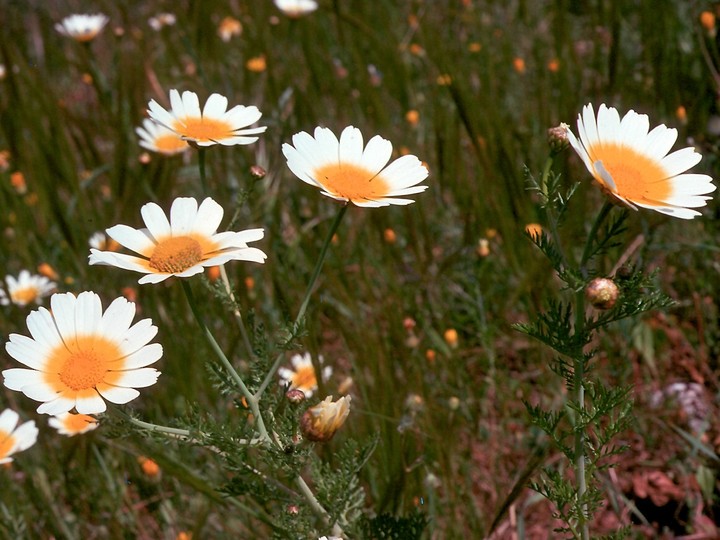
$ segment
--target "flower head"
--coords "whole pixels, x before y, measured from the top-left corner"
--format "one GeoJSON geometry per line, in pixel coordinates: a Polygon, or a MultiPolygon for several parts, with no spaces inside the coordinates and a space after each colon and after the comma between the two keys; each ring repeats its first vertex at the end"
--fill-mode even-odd
{"type": "Polygon", "coordinates": [[[149,101],[148,114],[156,122],[173,131],[186,141],[191,141],[200,146],[210,146],[217,144],[228,146],[240,144],[251,144],[259,138],[252,135],[263,133],[267,126],[244,129],[261,119],[262,113],[254,106],[238,105],[227,111],[228,102],[227,98],[217,93],[211,94],[201,113],[198,97],[194,92],[186,91],[181,95],[174,88],[170,92],[171,110],[167,111],[154,100],[149,101]]]}
{"type": "Polygon", "coordinates": [[[22,270],[17,278],[10,275],[6,276],[7,292],[0,288],[0,305],[8,305],[12,303],[19,306],[24,306],[31,303],[40,304],[43,298],[52,293],[56,289],[57,284],[46,277],[38,275],[32,275],[28,270],[22,270]]]}
{"type": "Polygon", "coordinates": [[[75,14],[64,18],[60,23],[55,24],[56,31],[65,36],[70,37],[80,42],[87,42],[94,39],[109,21],[109,18],[103,14],[88,15],[82,14],[75,14]]]}
{"type": "Polygon", "coordinates": [[[255,247],[248,247],[247,243],[263,239],[264,229],[253,229],[237,232],[216,232],[224,214],[222,207],[208,196],[199,206],[195,198],[176,198],[171,207],[169,221],[161,207],[154,203],[147,203],[140,209],[146,228],[137,230],[126,225],[116,225],[106,230],[109,236],[123,246],[139,254],[139,256],[90,249],[89,264],[109,265],[146,274],[139,280],[139,284],[160,282],[172,276],[189,277],[202,272],[205,267],[221,265],[231,260],[241,260],[263,263],[266,257],[265,253],[255,247]]]}
{"type": "Polygon", "coordinates": [[[223,18],[218,27],[218,34],[223,42],[227,43],[235,36],[239,36],[243,31],[242,23],[238,20],[229,16],[224,18],[223,18]]]}
{"type": "Polygon", "coordinates": [[[137,127],[135,130],[140,139],[140,146],[150,151],[166,155],[174,155],[185,151],[190,148],[189,144],[175,132],[149,119],[144,119],[142,127],[137,127]]]}
{"type": "Polygon", "coordinates": [[[172,13],[162,12],[148,19],[148,24],[152,29],[156,31],[160,31],[163,27],[167,26],[171,26],[175,25],[176,21],[176,16],[172,13]]]}
{"type": "MultiPolygon", "coordinates": [[[[302,391],[307,398],[311,397],[314,391],[317,390],[318,385],[316,376],[311,357],[308,352],[303,355],[297,354],[291,358],[293,369],[283,368],[278,369],[278,373],[282,380],[280,382],[281,385],[289,384],[290,389],[297,389],[302,391]]],[[[332,366],[325,366],[322,371],[323,381],[327,380],[332,374],[332,366]]],[[[323,361],[321,356],[318,359],[321,365],[323,361]]]]}
{"type": "Polygon", "coordinates": [[[17,427],[19,416],[15,411],[6,408],[0,415],[0,464],[4,464],[13,461],[12,455],[18,452],[23,451],[34,445],[37,439],[38,431],[34,421],[28,421],[17,427]]]}
{"type": "Polygon", "coordinates": [[[52,417],[48,420],[49,425],[57,430],[60,435],[73,436],[86,433],[95,429],[99,426],[97,419],[92,416],[81,414],[74,414],[66,412],[52,417]]]}
{"type": "Polygon", "coordinates": [[[274,0],[275,6],[285,14],[290,17],[295,18],[305,15],[314,11],[318,8],[318,3],[314,0],[274,0]]]}
{"type": "Polygon", "coordinates": [[[10,389],[20,391],[30,398],[42,402],[36,412],[57,416],[74,408],[81,414],[95,414],[106,411],[105,400],[118,404],[124,404],[139,396],[137,388],[148,387],[156,382],[160,372],[148,366],[161,358],[163,350],[159,343],[148,344],[158,332],[149,319],[144,319],[131,326],[136,311],[135,304],[121,297],[114,300],[103,313],[101,298],[95,292],[82,292],[77,297],[71,293],[55,294],[50,299],[52,312],[42,307],[27,316],[27,326],[32,337],[12,333],[5,347],[10,356],[31,369],[13,368],[2,371],[5,386],[10,389]]]}
{"type": "Polygon", "coordinates": [[[328,396],[326,399],[315,406],[308,409],[304,414],[300,422],[302,433],[308,440],[316,442],[325,442],[330,440],[339,428],[343,425],[349,414],[351,397],[346,395],[335,402],[332,401],[332,396],[328,396]]]}
{"type": "Polygon", "coordinates": [[[690,174],[685,172],[699,162],[703,158],[692,146],[667,154],[677,139],[677,131],[662,124],[649,131],[649,117],[631,110],[621,119],[616,109],[601,104],[596,119],[593,107],[589,103],[578,117],[579,141],[568,128],[567,133],[570,143],[604,192],[633,209],[637,206],[654,210],[677,218],[690,219],[701,214],[690,208],[703,207],[711,197],[704,196],[716,190],[711,177],[703,174],[690,174]]]}
{"type": "Polygon", "coordinates": [[[283,144],[282,150],[287,160],[288,166],[295,175],[305,182],[321,189],[323,194],[338,200],[351,202],[357,206],[370,207],[388,206],[392,204],[405,205],[415,201],[396,197],[420,193],[428,186],[418,186],[430,173],[414,155],[404,155],[386,166],[392,154],[392,143],[379,136],[373,136],[363,150],[363,136],[357,128],[348,125],[343,131],[339,140],[328,128],[316,127],[314,137],[304,131],[293,136],[293,145],[283,144]]]}

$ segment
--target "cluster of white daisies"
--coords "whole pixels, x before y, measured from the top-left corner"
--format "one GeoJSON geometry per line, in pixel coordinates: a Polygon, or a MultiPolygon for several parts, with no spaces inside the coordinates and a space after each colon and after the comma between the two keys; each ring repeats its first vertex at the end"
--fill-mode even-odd
{"type": "MultiPolygon", "coordinates": [[[[98,427],[93,415],[106,411],[106,401],[121,405],[140,395],[138,389],[154,384],[161,373],[150,366],[162,357],[162,345],[151,342],[158,331],[149,318],[132,323],[136,312],[135,303],[118,297],[104,310],[99,295],[89,291],[78,294],[56,293],[50,299],[51,310],[41,307],[26,317],[29,335],[11,334],[5,348],[10,356],[25,367],[3,370],[5,386],[41,403],[36,412],[54,416],[50,423],[62,433],[78,434],[98,427]]],[[[603,191],[618,202],[632,208],[643,207],[682,219],[694,218],[716,188],[708,175],[687,173],[702,157],[691,147],[669,153],[677,138],[677,131],[660,124],[650,132],[648,116],[630,111],[621,119],[616,109],[602,105],[596,115],[591,104],[586,106],[578,119],[578,138],[564,125],[565,136],[603,191]]],[[[217,232],[224,215],[222,206],[209,197],[200,202],[187,196],[174,199],[168,216],[157,203],[146,203],[140,211],[145,227],[138,229],[120,223],[105,230],[109,238],[117,244],[108,250],[105,237],[94,238],[89,258],[90,265],[107,265],[143,274],[138,283],[158,283],[171,277],[186,278],[234,260],[264,263],[267,255],[249,244],[263,239],[263,229],[217,232]],[[120,246],[133,253],[119,253],[120,246]]],[[[428,170],[416,156],[404,155],[391,162],[393,144],[376,134],[365,145],[360,130],[348,125],[338,137],[328,128],[316,127],[313,134],[300,131],[281,147],[289,169],[300,179],[337,201],[362,207],[412,204],[406,197],[424,191],[428,170]]],[[[169,110],[152,99],[148,106],[149,117],[138,130],[142,147],[168,156],[195,147],[244,145],[254,143],[267,128],[251,126],[262,118],[256,106],[236,105],[228,110],[228,98],[212,93],[201,110],[197,94],[172,90],[169,95],[169,110]]],[[[39,302],[58,286],[51,279],[24,271],[16,278],[6,277],[7,290],[0,289],[0,303],[22,306],[39,302]]],[[[17,427],[19,416],[9,408],[0,415],[0,464],[9,460],[11,455],[32,445],[38,435],[33,420],[17,427]]],[[[297,356],[292,358],[293,370],[284,368],[279,372],[284,384],[310,395],[318,386],[310,356],[297,356]]],[[[108,21],[106,16],[75,16],[66,19],[57,27],[60,32],[80,41],[91,41],[108,21]]],[[[313,422],[325,415],[336,422],[348,415],[349,399],[333,403],[331,399],[313,422]]],[[[292,4],[309,6],[315,2],[298,0],[292,4]]],[[[326,379],[332,371],[327,366],[321,375],[326,379]]]]}

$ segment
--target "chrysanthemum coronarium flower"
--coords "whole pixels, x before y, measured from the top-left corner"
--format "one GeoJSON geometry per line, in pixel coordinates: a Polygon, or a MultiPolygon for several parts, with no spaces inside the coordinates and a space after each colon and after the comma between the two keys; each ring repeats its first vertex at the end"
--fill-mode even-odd
{"type": "Polygon", "coordinates": [[[26,270],[22,270],[17,278],[10,275],[5,277],[7,290],[0,289],[0,305],[5,305],[14,304],[20,306],[24,306],[31,303],[40,304],[43,298],[52,293],[57,287],[56,283],[44,276],[34,275],[26,270]]]}
{"type": "Polygon", "coordinates": [[[28,421],[18,426],[19,416],[16,412],[10,409],[5,409],[0,415],[0,464],[5,464],[13,461],[12,455],[18,452],[24,451],[34,445],[37,439],[38,431],[34,421],[28,421]]]}
{"type": "Polygon", "coordinates": [[[48,424],[57,430],[60,435],[73,436],[86,433],[95,429],[99,426],[98,420],[92,416],[83,414],[75,414],[66,412],[57,415],[49,419],[48,424]]]}
{"type": "Polygon", "coordinates": [[[84,14],[75,14],[64,18],[60,23],[55,24],[56,31],[65,36],[80,42],[87,42],[93,40],[100,32],[108,22],[109,18],[103,14],[88,15],[84,14]]]}
{"type": "Polygon", "coordinates": [[[154,203],[147,203],[140,209],[146,228],[137,230],[126,225],[116,225],[106,230],[109,236],[123,246],[139,254],[139,256],[90,249],[89,264],[109,265],[146,274],[139,280],[139,284],[160,282],[172,276],[189,277],[203,272],[204,268],[223,264],[232,260],[239,260],[263,263],[266,258],[265,252],[253,247],[248,247],[248,243],[262,239],[265,232],[260,228],[236,232],[216,232],[224,214],[222,207],[208,196],[199,206],[195,198],[178,198],[172,203],[169,221],[161,207],[154,203]]]}
{"type": "Polygon", "coordinates": [[[392,143],[377,135],[370,139],[364,149],[362,133],[356,128],[348,125],[342,132],[339,140],[329,128],[316,127],[313,136],[303,131],[292,137],[293,145],[283,144],[282,151],[292,172],[304,182],[321,189],[321,193],[340,201],[347,201],[362,207],[378,207],[392,205],[406,205],[415,201],[398,197],[419,193],[427,189],[426,185],[417,185],[428,177],[429,172],[416,156],[406,154],[387,165],[392,153],[392,143]]]}
{"type": "Polygon", "coordinates": [[[318,3],[314,0],[274,0],[275,6],[285,14],[290,17],[295,18],[308,14],[314,11],[318,8],[318,3]]]}
{"type": "Polygon", "coordinates": [[[259,139],[255,136],[266,131],[266,126],[251,128],[247,127],[258,121],[262,115],[256,106],[237,105],[227,111],[228,99],[220,94],[214,93],[210,95],[201,111],[197,94],[186,90],[182,95],[173,88],[170,92],[171,108],[169,112],[153,100],[148,103],[148,113],[151,119],[176,133],[183,139],[202,147],[218,144],[227,146],[251,144],[259,139]]]}
{"type": "Polygon", "coordinates": [[[150,342],[158,332],[150,319],[144,319],[131,326],[136,310],[135,304],[121,297],[114,300],[103,313],[101,298],[95,292],[82,292],[77,297],[71,293],[55,294],[50,299],[51,311],[42,307],[27,316],[27,324],[31,337],[11,333],[5,349],[12,358],[30,368],[13,368],[2,371],[6,388],[19,391],[32,399],[42,402],[36,412],[43,414],[57,415],[74,409],[80,414],[96,414],[106,411],[105,400],[118,404],[126,403],[139,396],[138,388],[148,387],[156,382],[160,372],[148,366],[161,358],[163,350],[160,344],[150,342]]]}
{"type": "MultiPolygon", "coordinates": [[[[306,353],[302,355],[298,354],[291,357],[291,362],[293,369],[283,367],[278,370],[278,374],[281,378],[280,384],[285,385],[289,384],[289,389],[297,389],[302,391],[306,398],[311,397],[314,392],[318,387],[318,383],[315,371],[310,354],[306,353]]],[[[332,366],[324,366],[322,370],[323,381],[327,381],[332,374],[332,366]]],[[[324,363],[321,355],[318,359],[320,364],[324,363]]]]}
{"type": "Polygon", "coordinates": [[[300,424],[303,435],[309,440],[315,442],[325,442],[330,440],[339,428],[343,425],[349,414],[351,398],[350,396],[345,396],[333,403],[332,396],[328,396],[325,400],[310,408],[303,414],[300,424]]]}
{"type": "Polygon", "coordinates": [[[144,119],[142,127],[137,127],[135,130],[140,139],[139,143],[141,147],[154,152],[166,155],[173,155],[184,152],[190,148],[189,143],[174,131],[167,128],[149,119],[144,119]]]}
{"type": "Polygon", "coordinates": [[[604,104],[600,105],[596,118],[592,104],[587,104],[578,118],[579,141],[568,128],[567,133],[569,141],[603,191],[618,201],[636,210],[640,207],[654,210],[670,216],[686,219],[691,219],[701,214],[691,208],[703,207],[711,197],[704,196],[716,190],[709,175],[685,173],[703,158],[692,146],[668,154],[677,138],[677,130],[662,124],[649,131],[649,117],[631,110],[621,119],[617,110],[604,104]]]}

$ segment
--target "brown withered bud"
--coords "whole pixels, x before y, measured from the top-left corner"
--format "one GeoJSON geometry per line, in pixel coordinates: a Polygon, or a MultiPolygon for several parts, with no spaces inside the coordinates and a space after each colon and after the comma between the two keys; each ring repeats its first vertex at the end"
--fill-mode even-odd
{"type": "Polygon", "coordinates": [[[306,439],[315,442],[326,442],[330,440],[336,432],[344,423],[348,416],[350,408],[351,396],[346,396],[341,398],[336,402],[332,402],[332,396],[328,396],[325,400],[321,402],[317,405],[308,409],[303,415],[300,422],[301,432],[306,439]]]}
{"type": "Polygon", "coordinates": [[[606,278],[595,278],[585,287],[585,294],[586,298],[594,308],[601,310],[611,309],[615,305],[620,293],[618,286],[610,279],[606,278]]]}

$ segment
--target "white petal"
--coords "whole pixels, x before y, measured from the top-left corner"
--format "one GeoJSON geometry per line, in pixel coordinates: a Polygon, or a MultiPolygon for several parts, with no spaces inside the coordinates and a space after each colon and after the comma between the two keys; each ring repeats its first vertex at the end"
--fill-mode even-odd
{"type": "Polygon", "coordinates": [[[138,351],[152,340],[157,334],[158,328],[152,324],[151,319],[147,318],[139,321],[127,330],[119,344],[120,349],[124,355],[129,355],[138,351]]]}
{"type": "Polygon", "coordinates": [[[75,407],[78,413],[83,414],[98,414],[103,412],[107,409],[107,405],[101,396],[95,391],[81,397],[77,397],[76,400],[75,407]]]}
{"type": "Polygon", "coordinates": [[[54,320],[60,334],[64,342],[71,343],[75,341],[76,334],[75,325],[75,313],[76,297],[71,293],[66,293],[62,294],[56,294],[51,297],[51,306],[54,320]]]}
{"type": "Polygon", "coordinates": [[[171,235],[171,229],[170,224],[163,210],[155,203],[150,202],[141,207],[141,214],[145,224],[149,232],[156,241],[159,239],[163,239],[171,235]]]}
{"type": "Polygon", "coordinates": [[[141,388],[150,386],[156,383],[160,373],[158,370],[151,368],[141,368],[123,372],[119,379],[115,381],[115,385],[120,387],[135,388],[141,388]]]}
{"type": "Polygon", "coordinates": [[[0,431],[7,433],[12,433],[17,425],[19,418],[19,414],[11,409],[5,409],[0,415],[0,431]]]}
{"type": "Polygon", "coordinates": [[[107,308],[103,314],[99,325],[97,331],[109,340],[119,343],[129,329],[136,312],[136,308],[135,304],[122,297],[118,297],[107,308]]]}
{"type": "Polygon", "coordinates": [[[392,153],[392,146],[391,142],[377,135],[370,139],[366,146],[362,156],[362,166],[374,175],[378,173],[389,161],[392,153]]]}
{"type": "Polygon", "coordinates": [[[109,228],[105,232],[122,246],[146,257],[150,257],[156,245],[152,237],[147,229],[135,229],[126,225],[119,224],[109,228]]]}
{"type": "Polygon", "coordinates": [[[139,391],[135,389],[108,385],[98,385],[98,390],[103,397],[112,403],[119,404],[124,404],[136,398],[140,395],[139,391]]]}
{"type": "Polygon", "coordinates": [[[216,232],[222,220],[224,213],[223,207],[211,198],[207,197],[202,202],[197,210],[195,220],[192,226],[193,231],[205,236],[210,237],[216,232]]]}
{"type": "Polygon", "coordinates": [[[42,403],[37,409],[38,414],[48,414],[54,416],[71,410],[75,405],[75,399],[64,397],[59,397],[53,401],[42,403]]]}
{"type": "Polygon", "coordinates": [[[75,326],[77,335],[87,336],[96,334],[96,330],[102,318],[103,313],[101,300],[99,296],[92,292],[87,291],[79,294],[76,301],[75,310],[75,326]]]}
{"type": "Polygon", "coordinates": [[[173,236],[179,236],[186,235],[190,233],[196,217],[198,208],[198,204],[196,199],[189,197],[179,197],[173,201],[170,212],[170,225],[173,236]]]}
{"type": "Polygon", "coordinates": [[[677,175],[686,171],[701,161],[702,155],[696,152],[693,147],[687,147],[680,150],[678,150],[666,156],[661,162],[661,164],[666,170],[668,177],[677,175]]]}
{"type": "Polygon", "coordinates": [[[91,253],[88,260],[90,265],[105,265],[114,266],[123,269],[144,273],[150,273],[154,271],[147,267],[147,259],[144,259],[130,255],[112,252],[102,252],[95,249],[90,249],[91,253]]]}
{"type": "Polygon", "coordinates": [[[203,109],[203,117],[206,118],[219,119],[226,113],[228,102],[226,97],[216,93],[212,93],[208,98],[203,109]]]}
{"type": "Polygon", "coordinates": [[[156,362],[162,357],[163,349],[159,343],[155,343],[148,345],[122,359],[122,369],[129,370],[144,367],[156,362]]]}
{"type": "Polygon", "coordinates": [[[359,165],[362,163],[363,146],[363,138],[360,130],[352,126],[347,126],[342,132],[340,138],[338,150],[339,160],[342,163],[349,163],[359,165]]]}
{"type": "Polygon", "coordinates": [[[18,334],[11,334],[8,341],[5,346],[7,353],[14,359],[28,367],[34,369],[43,369],[47,361],[51,350],[34,340],[25,336],[18,334]]]}

